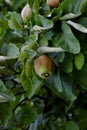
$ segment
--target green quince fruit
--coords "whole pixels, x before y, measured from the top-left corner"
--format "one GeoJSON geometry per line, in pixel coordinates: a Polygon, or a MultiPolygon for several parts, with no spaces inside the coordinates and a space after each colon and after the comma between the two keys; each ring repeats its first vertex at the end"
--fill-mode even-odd
{"type": "Polygon", "coordinates": [[[55,70],[55,65],[52,59],[46,55],[41,55],[41,56],[36,59],[35,58],[34,64],[34,68],[37,75],[42,78],[45,79],[53,75],[55,70]]]}

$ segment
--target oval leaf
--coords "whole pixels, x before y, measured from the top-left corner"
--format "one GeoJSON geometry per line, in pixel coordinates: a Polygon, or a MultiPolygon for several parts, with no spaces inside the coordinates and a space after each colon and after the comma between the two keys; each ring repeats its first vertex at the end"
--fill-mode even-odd
{"type": "Polygon", "coordinates": [[[64,0],[61,5],[61,7],[65,14],[66,12],[66,14],[69,13],[73,13],[78,14],[79,10],[79,7],[81,3],[83,0],[64,0]]]}
{"type": "Polygon", "coordinates": [[[14,95],[10,90],[6,88],[3,82],[3,81],[0,80],[0,95],[8,100],[13,100],[14,101],[15,100],[15,96],[14,95]]]}
{"type": "Polygon", "coordinates": [[[80,8],[79,8],[81,13],[87,12],[87,0],[82,0],[82,2],[80,6],[80,8]]]}
{"type": "Polygon", "coordinates": [[[87,90],[87,64],[85,64],[85,65],[81,70],[77,71],[75,69],[74,76],[74,77],[77,82],[82,88],[87,90]]]}
{"type": "Polygon", "coordinates": [[[84,64],[84,57],[83,53],[78,53],[80,54],[75,55],[75,60],[74,58],[75,66],[79,71],[83,66],[84,64]]]}
{"type": "Polygon", "coordinates": [[[10,18],[8,21],[9,28],[14,29],[12,30],[16,30],[21,29],[22,25],[22,21],[21,17],[18,13],[14,12],[9,12],[10,18]]]}
{"type": "Polygon", "coordinates": [[[53,27],[53,23],[52,20],[50,20],[40,15],[36,15],[35,20],[37,25],[43,27],[45,29],[49,29],[53,27]]]}
{"type": "Polygon", "coordinates": [[[32,71],[33,63],[33,59],[29,59],[31,58],[27,59],[27,60],[24,67],[25,71],[25,74],[27,78],[31,78],[32,76],[32,71]]]}
{"type": "Polygon", "coordinates": [[[12,57],[17,57],[19,53],[19,49],[15,44],[9,43],[8,47],[7,48],[7,56],[12,57]]]}
{"type": "Polygon", "coordinates": [[[78,125],[74,122],[73,121],[69,121],[66,125],[66,130],[79,130],[79,129],[78,125]]]}
{"type": "Polygon", "coordinates": [[[65,43],[64,44],[64,49],[67,50],[67,51],[72,53],[75,54],[79,53],[80,49],[80,45],[79,42],[74,35],[70,28],[66,23],[66,22],[63,21],[62,24],[63,35],[65,43]]]}
{"type": "Polygon", "coordinates": [[[49,88],[50,85],[50,90],[51,88],[53,92],[57,95],[59,95],[60,92],[62,92],[62,82],[61,81],[59,71],[57,74],[52,77],[47,79],[48,80],[45,80],[49,88]]]}

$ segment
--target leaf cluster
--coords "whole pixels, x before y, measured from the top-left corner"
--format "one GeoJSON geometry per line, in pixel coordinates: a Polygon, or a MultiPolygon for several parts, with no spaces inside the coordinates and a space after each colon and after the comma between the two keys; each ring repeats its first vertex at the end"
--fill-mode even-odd
{"type": "Polygon", "coordinates": [[[87,96],[87,41],[86,37],[87,33],[87,0],[60,0],[60,3],[58,7],[54,8],[49,7],[46,0],[17,0],[19,1],[11,0],[0,0],[0,55],[0,129],[11,130],[51,130],[87,130],[87,104],[86,100],[87,96]],[[42,79],[36,75],[34,68],[34,60],[38,57],[44,54],[48,55],[52,59],[55,64],[55,72],[52,77],[46,79],[42,79]],[[32,11],[31,17],[24,22],[21,17],[21,12],[23,8],[27,3],[32,11]]]}

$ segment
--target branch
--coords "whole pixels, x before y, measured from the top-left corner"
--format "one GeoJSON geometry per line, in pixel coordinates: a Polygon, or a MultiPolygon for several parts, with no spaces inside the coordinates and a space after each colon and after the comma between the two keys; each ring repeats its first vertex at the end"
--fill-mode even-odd
{"type": "Polygon", "coordinates": [[[66,22],[68,23],[68,24],[72,26],[79,31],[85,33],[87,33],[87,28],[80,24],[73,22],[70,20],[66,22]]]}
{"type": "Polygon", "coordinates": [[[14,113],[15,111],[23,102],[27,100],[27,98],[25,98],[19,102],[15,107],[13,110],[14,113]]]}
{"type": "Polygon", "coordinates": [[[0,56],[0,62],[7,61],[8,60],[17,59],[19,57],[12,57],[4,56],[0,56]]]}
{"type": "Polygon", "coordinates": [[[39,47],[37,50],[37,52],[43,53],[47,53],[58,52],[64,52],[66,50],[64,50],[60,47],[39,47]]]}

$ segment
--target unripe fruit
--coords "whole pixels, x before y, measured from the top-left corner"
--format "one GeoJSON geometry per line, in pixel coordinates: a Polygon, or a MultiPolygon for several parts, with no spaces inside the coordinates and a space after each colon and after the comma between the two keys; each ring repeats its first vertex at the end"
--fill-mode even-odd
{"type": "Polygon", "coordinates": [[[21,12],[21,16],[24,22],[26,22],[27,19],[30,18],[32,11],[28,4],[26,5],[25,5],[21,12]]]}
{"type": "Polygon", "coordinates": [[[53,75],[55,70],[55,65],[51,58],[46,55],[43,55],[41,56],[34,61],[34,68],[37,75],[42,78],[45,79],[53,75]]]}
{"type": "Polygon", "coordinates": [[[47,4],[51,7],[53,8],[57,7],[60,1],[61,0],[47,0],[47,4]]]}

